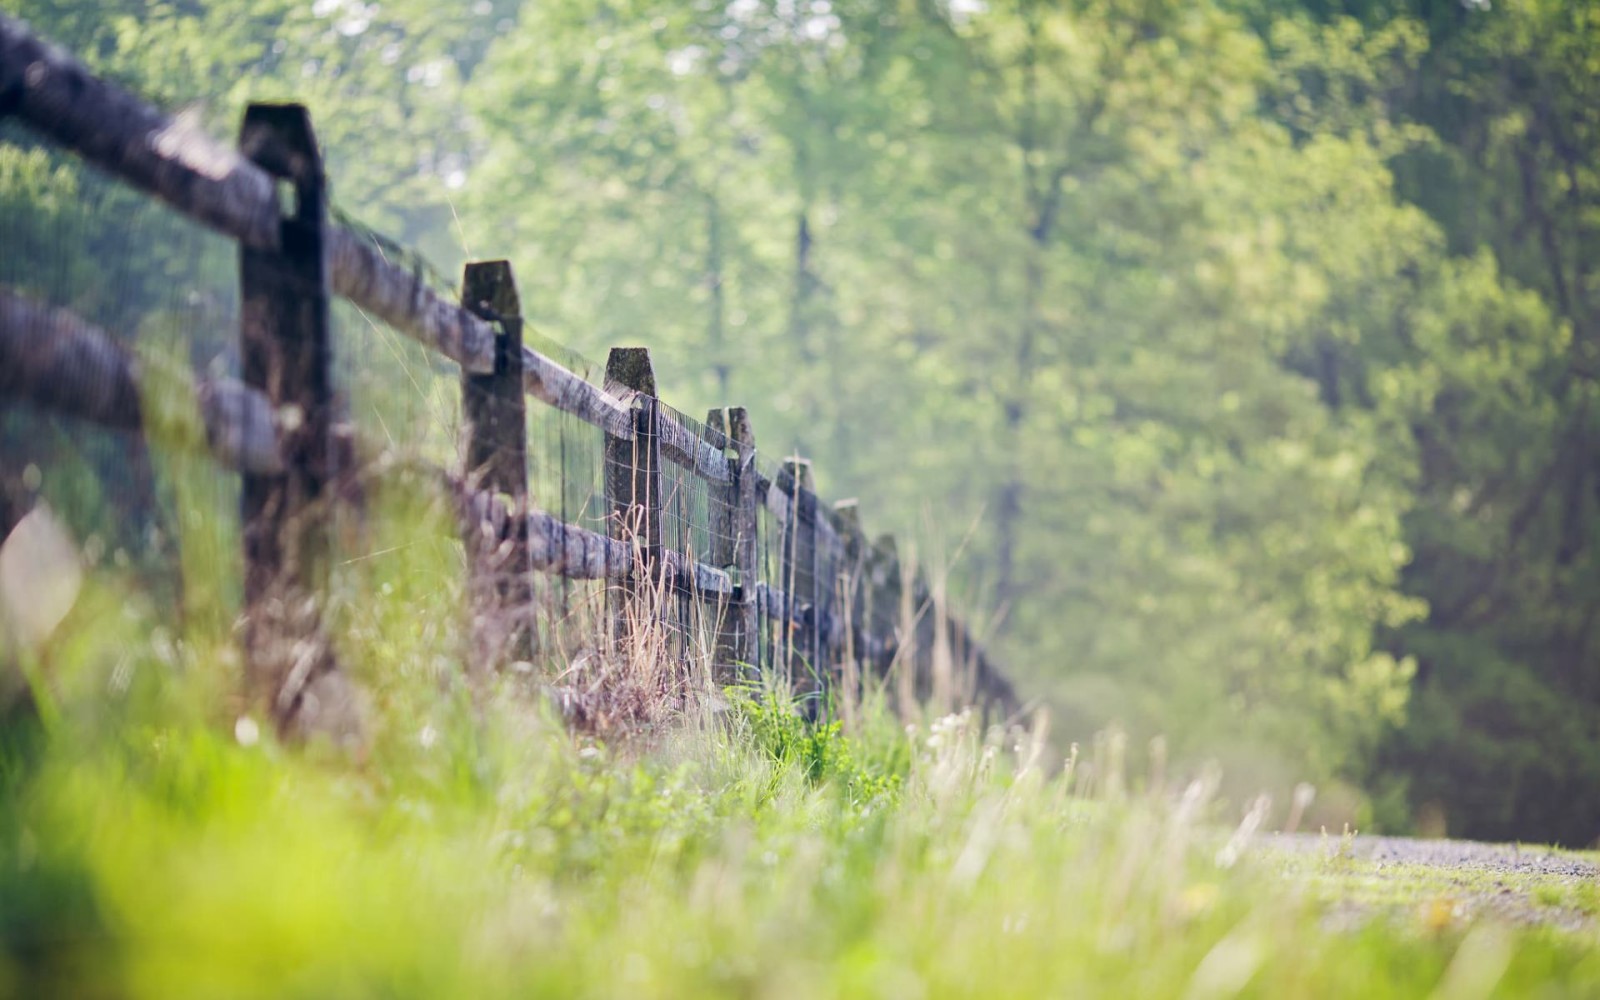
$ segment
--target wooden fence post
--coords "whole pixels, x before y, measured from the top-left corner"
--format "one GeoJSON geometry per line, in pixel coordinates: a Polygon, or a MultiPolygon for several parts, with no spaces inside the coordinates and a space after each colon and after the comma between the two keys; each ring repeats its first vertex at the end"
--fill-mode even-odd
{"type": "Polygon", "coordinates": [[[735,493],[733,509],[734,565],[737,571],[738,593],[736,608],[737,628],[733,661],[741,666],[746,677],[758,678],[760,671],[760,624],[763,611],[757,600],[757,586],[760,579],[758,538],[759,511],[763,503],[758,490],[755,438],[748,412],[745,407],[730,407],[727,412],[729,437],[734,453],[734,477],[735,493]]]}
{"type": "Polygon", "coordinates": [[[756,602],[756,585],[759,579],[756,530],[760,501],[756,494],[755,447],[748,412],[740,407],[710,409],[706,423],[712,434],[729,453],[730,482],[712,489],[710,519],[712,565],[727,572],[734,583],[734,593],[718,600],[716,607],[717,637],[713,678],[719,686],[759,676],[759,607],[756,602]]]}
{"type": "MultiPolygon", "coordinates": [[[[466,425],[465,474],[479,489],[508,496],[517,515],[526,512],[528,495],[526,406],[523,385],[522,328],[519,299],[510,263],[504,260],[466,263],[463,273],[462,306],[481,318],[497,323],[493,372],[482,374],[463,373],[463,413],[466,425]]],[[[518,515],[510,521],[510,536],[503,544],[487,543],[480,525],[469,525],[467,545],[473,578],[469,587],[479,651],[486,665],[511,660],[532,660],[535,640],[531,558],[526,519],[518,515]]]]}
{"type": "Polygon", "coordinates": [[[280,731],[289,727],[319,679],[337,669],[322,637],[311,595],[325,587],[329,556],[329,510],[335,472],[330,329],[326,186],[322,162],[307,110],[301,105],[251,104],[245,112],[240,135],[240,152],[282,182],[293,203],[280,206],[280,251],[271,252],[240,244],[240,343],[243,382],[265,393],[284,427],[284,472],[273,474],[246,474],[242,477],[241,510],[245,571],[245,646],[247,677],[257,695],[269,695],[280,731]],[[294,653],[295,646],[311,637],[319,651],[313,657],[294,653]]]}
{"type": "Polygon", "coordinates": [[[934,692],[934,675],[933,662],[937,640],[932,597],[925,568],[914,559],[909,565],[903,563],[902,568],[907,577],[903,608],[906,623],[903,628],[902,642],[909,646],[910,656],[902,653],[900,657],[902,664],[910,668],[914,695],[918,704],[931,704],[934,692]]]}
{"type": "Polygon", "coordinates": [[[788,482],[789,516],[784,528],[781,550],[781,586],[789,599],[783,630],[785,640],[782,649],[793,694],[807,701],[807,715],[819,716],[821,706],[817,704],[822,692],[821,666],[818,662],[820,603],[817,598],[816,557],[817,515],[810,460],[794,457],[784,461],[782,468],[788,482]]]}
{"type": "Polygon", "coordinates": [[[848,640],[845,632],[850,623],[850,615],[843,607],[842,577],[848,572],[849,555],[840,521],[833,509],[814,495],[813,500],[816,533],[814,565],[817,610],[814,629],[818,673],[826,688],[838,679],[842,667],[848,640]]]}
{"type": "MultiPolygon", "coordinates": [[[[729,460],[729,482],[711,484],[708,493],[709,564],[728,573],[730,580],[737,581],[736,552],[737,544],[735,524],[738,499],[737,460],[729,460]]],[[[736,652],[738,628],[736,593],[718,594],[708,610],[715,635],[712,668],[713,684],[720,688],[736,681],[740,674],[736,652]]],[[[729,446],[727,411],[723,408],[710,408],[705,419],[708,443],[720,450],[726,459],[729,446]]]]}
{"type": "Polygon", "coordinates": [[[913,640],[909,632],[913,610],[908,603],[909,595],[899,557],[896,538],[886,534],[879,537],[870,550],[868,568],[870,604],[869,614],[873,624],[874,670],[885,682],[892,683],[897,707],[903,720],[910,721],[915,717],[916,709],[912,664],[900,662],[903,657],[908,658],[913,640]]]}
{"type": "Polygon", "coordinates": [[[664,582],[656,578],[661,561],[661,457],[655,405],[656,387],[650,356],[647,348],[612,348],[608,356],[605,385],[609,393],[634,396],[632,441],[607,434],[604,440],[604,477],[611,535],[634,546],[638,554],[633,569],[611,602],[613,627],[618,639],[626,633],[631,617],[660,614],[654,590],[664,582]]]}

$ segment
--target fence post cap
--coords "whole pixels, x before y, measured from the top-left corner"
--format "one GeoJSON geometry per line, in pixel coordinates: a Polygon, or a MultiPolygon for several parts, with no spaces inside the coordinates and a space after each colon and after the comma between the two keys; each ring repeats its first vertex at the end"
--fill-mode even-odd
{"type": "Polygon", "coordinates": [[[511,265],[508,260],[471,261],[464,265],[462,283],[464,304],[475,313],[485,306],[494,313],[496,318],[519,318],[521,314],[519,298],[511,265]]]}
{"type": "Polygon", "coordinates": [[[812,464],[810,460],[796,455],[783,459],[782,468],[791,475],[798,488],[811,492],[815,492],[812,472],[812,464]]]}
{"type": "Polygon", "coordinates": [[[726,408],[715,407],[708,409],[704,424],[713,437],[712,444],[716,445],[716,436],[721,438],[724,449],[732,443],[728,433],[726,408]]]}
{"type": "Polygon", "coordinates": [[[731,441],[737,446],[742,446],[753,449],[754,445],[754,438],[753,429],[747,408],[740,406],[731,406],[726,408],[728,423],[728,435],[731,441]]]}
{"type": "Polygon", "coordinates": [[[608,389],[614,386],[642,393],[652,397],[657,395],[656,382],[648,347],[612,347],[608,355],[605,379],[608,389]]]}
{"type": "Polygon", "coordinates": [[[304,104],[253,102],[246,106],[241,121],[238,145],[240,154],[276,177],[290,179],[298,185],[315,184],[319,186],[325,182],[322,159],[309,112],[304,104]]]}

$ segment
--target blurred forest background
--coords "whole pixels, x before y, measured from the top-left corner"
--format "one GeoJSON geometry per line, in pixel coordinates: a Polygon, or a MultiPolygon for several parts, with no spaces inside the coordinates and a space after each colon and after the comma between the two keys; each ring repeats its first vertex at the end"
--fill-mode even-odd
{"type": "MultiPolygon", "coordinates": [[[[1590,844],[1600,832],[1600,5],[1574,0],[497,0],[442,5],[431,0],[0,0],[0,4],[107,76],[228,136],[246,100],[295,99],[310,104],[340,209],[457,273],[464,258],[511,257],[532,325],[591,357],[613,344],[650,345],[665,396],[681,409],[744,403],[769,455],[795,447],[813,457],[828,496],[859,494],[870,526],[944,538],[925,558],[954,562],[953,588],[1002,619],[993,641],[1024,689],[1057,707],[1057,731],[1078,739],[1114,722],[1141,741],[1161,733],[1175,761],[1217,758],[1238,781],[1281,788],[1305,778],[1384,828],[1590,844]]],[[[14,219],[0,280],[26,286],[31,265],[65,246],[49,221],[83,180],[23,141],[0,145],[0,211],[14,219]]],[[[109,205],[81,244],[147,261],[150,300],[164,296],[161,250],[109,205]]],[[[55,302],[109,295],[136,314],[141,288],[101,288],[90,269],[55,268],[55,302]]]]}

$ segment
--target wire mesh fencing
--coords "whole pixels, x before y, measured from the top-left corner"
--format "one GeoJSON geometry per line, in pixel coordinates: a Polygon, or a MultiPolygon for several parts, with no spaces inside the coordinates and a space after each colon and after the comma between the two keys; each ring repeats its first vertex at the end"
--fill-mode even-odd
{"type": "MultiPolygon", "coordinates": [[[[432,590],[409,597],[461,607],[462,635],[438,639],[439,663],[461,662],[461,673],[526,675],[529,684],[556,688],[575,714],[593,713],[598,687],[623,684],[679,704],[732,682],[775,682],[816,717],[850,709],[871,686],[890,692],[902,710],[974,696],[1015,708],[1009,685],[971,679],[996,672],[926,579],[885,540],[868,542],[852,505],[836,509],[817,495],[806,460],[763,457],[743,409],[715,410],[702,421],[662,401],[645,350],[616,349],[601,367],[523,324],[508,263],[474,263],[461,283],[326,204],[314,147],[297,161],[273,150],[311,135],[303,108],[254,105],[245,117],[251,162],[192,132],[177,153],[85,141],[99,100],[121,108],[111,132],[135,118],[162,128],[163,117],[54,53],[36,60],[41,93],[70,77],[81,97],[70,129],[23,98],[21,119],[0,129],[0,347],[9,363],[0,374],[0,498],[8,523],[42,500],[57,509],[91,556],[135,566],[152,594],[171,593],[173,609],[260,624],[250,576],[265,551],[322,603],[297,627],[333,650],[341,633],[380,643],[383,630],[416,626],[373,610],[368,589],[384,561],[431,559],[432,590]],[[68,348],[101,361],[129,406],[83,400],[84,369],[62,363],[68,348]],[[464,294],[475,266],[500,274],[498,291],[464,294]],[[233,185],[196,175],[194,162],[232,162],[233,185]],[[307,520],[319,521],[313,548],[303,546],[307,520]],[[88,156],[113,176],[86,169],[74,153],[88,156]],[[288,183],[297,196],[287,205],[272,193],[288,183]]],[[[292,716],[320,676],[338,675],[336,649],[309,668],[285,662],[270,694],[292,716]]],[[[0,20],[0,43],[34,52],[14,24],[0,20]]]]}

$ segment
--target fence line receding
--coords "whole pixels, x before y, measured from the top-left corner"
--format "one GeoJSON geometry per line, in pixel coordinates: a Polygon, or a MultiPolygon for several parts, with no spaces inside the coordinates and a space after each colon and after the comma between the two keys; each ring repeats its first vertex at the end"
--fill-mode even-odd
{"type": "Polygon", "coordinates": [[[457,296],[432,286],[426,270],[334,216],[311,118],[301,106],[254,104],[245,113],[237,149],[107,83],[6,15],[0,15],[0,123],[10,116],[49,154],[69,153],[112,178],[111,200],[134,190],[238,248],[231,284],[208,253],[196,255],[217,316],[229,316],[236,334],[216,350],[237,372],[175,370],[128,349],[134,331],[101,327],[67,309],[20,260],[0,265],[0,422],[19,407],[68,416],[206,456],[237,477],[246,681],[287,732],[307,725],[308,705],[330,703],[342,676],[323,634],[319,597],[327,586],[339,512],[355,510],[395,445],[351,420],[352,397],[406,392],[403,386],[368,387],[344,348],[364,336],[398,356],[404,348],[391,330],[458,367],[451,401],[413,379],[411,406],[448,405],[459,430],[427,472],[459,520],[480,666],[497,669],[546,657],[570,661],[579,648],[627,642],[644,630],[661,637],[686,686],[690,661],[707,661],[715,684],[781,676],[815,713],[829,711],[830,695],[880,683],[901,701],[976,702],[1010,712],[1019,707],[1011,686],[963,624],[935,599],[925,575],[902,564],[894,538],[867,539],[855,500],[829,505],[818,496],[805,458],[769,462],[757,448],[751,413],[742,407],[714,408],[701,422],[662,400],[646,348],[614,348],[603,371],[525,335],[511,262],[469,262],[457,296]]]}

